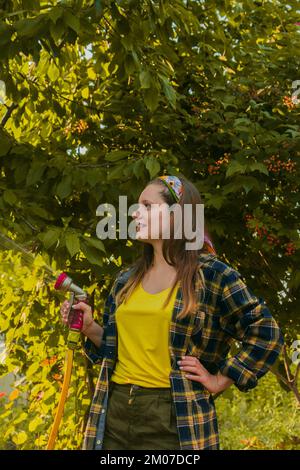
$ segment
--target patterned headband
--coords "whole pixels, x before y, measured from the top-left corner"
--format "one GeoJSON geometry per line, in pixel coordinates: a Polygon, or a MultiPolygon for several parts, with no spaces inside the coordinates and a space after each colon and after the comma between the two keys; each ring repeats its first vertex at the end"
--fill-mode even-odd
{"type": "Polygon", "coordinates": [[[165,185],[166,185],[173,196],[177,202],[179,201],[183,193],[183,185],[181,181],[178,177],[174,176],[165,175],[163,176],[159,176],[158,178],[163,181],[165,185]]]}
{"type": "MultiPolygon", "coordinates": [[[[166,175],[162,176],[157,177],[163,181],[177,202],[179,201],[183,193],[183,185],[180,179],[175,176],[166,175]]],[[[209,252],[215,255],[216,255],[216,251],[213,244],[208,236],[205,233],[204,238],[204,244],[206,244],[206,246],[209,252]]]]}

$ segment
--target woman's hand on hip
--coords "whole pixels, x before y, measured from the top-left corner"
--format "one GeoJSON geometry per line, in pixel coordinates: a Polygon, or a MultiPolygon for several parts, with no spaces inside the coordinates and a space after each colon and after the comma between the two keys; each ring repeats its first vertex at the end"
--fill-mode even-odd
{"type": "Polygon", "coordinates": [[[193,356],[183,356],[180,361],[178,361],[180,368],[183,372],[186,372],[185,377],[191,380],[202,383],[205,388],[211,393],[218,393],[224,390],[233,383],[233,380],[219,373],[215,375],[211,374],[201,363],[197,357],[193,356]]]}

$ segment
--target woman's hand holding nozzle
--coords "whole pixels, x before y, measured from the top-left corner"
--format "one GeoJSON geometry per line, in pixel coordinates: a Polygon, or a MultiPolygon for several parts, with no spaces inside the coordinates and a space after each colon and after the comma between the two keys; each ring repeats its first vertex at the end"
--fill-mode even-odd
{"type": "MultiPolygon", "coordinates": [[[[76,310],[78,309],[82,311],[83,313],[83,325],[81,330],[85,335],[85,333],[93,323],[94,321],[91,306],[84,302],[77,302],[79,303],[73,305],[72,308],[76,310]]],[[[68,325],[68,313],[70,305],[69,301],[64,301],[61,306],[61,316],[62,322],[66,325],[68,325]]]]}

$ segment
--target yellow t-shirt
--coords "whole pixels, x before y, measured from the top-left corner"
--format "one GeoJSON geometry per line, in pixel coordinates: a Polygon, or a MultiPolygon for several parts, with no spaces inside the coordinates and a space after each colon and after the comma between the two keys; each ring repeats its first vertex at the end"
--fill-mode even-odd
{"type": "Polygon", "coordinates": [[[179,282],[177,283],[167,307],[163,310],[163,304],[172,288],[170,287],[156,294],[151,294],[145,291],[140,282],[128,300],[126,304],[122,303],[116,310],[116,321],[118,333],[118,356],[111,380],[120,384],[132,383],[146,387],[170,387],[170,381],[169,376],[171,369],[171,365],[169,349],[169,330],[179,282]]]}

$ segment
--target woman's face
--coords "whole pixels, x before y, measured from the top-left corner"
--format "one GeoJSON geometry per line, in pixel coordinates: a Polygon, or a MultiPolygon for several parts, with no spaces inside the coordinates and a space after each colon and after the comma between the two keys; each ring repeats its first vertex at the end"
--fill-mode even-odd
{"type": "Polygon", "coordinates": [[[161,188],[159,185],[151,184],[145,188],[138,199],[139,208],[131,214],[137,224],[136,239],[139,240],[155,240],[163,238],[168,238],[168,234],[170,230],[170,215],[168,206],[162,198],[160,194],[161,188]]]}

